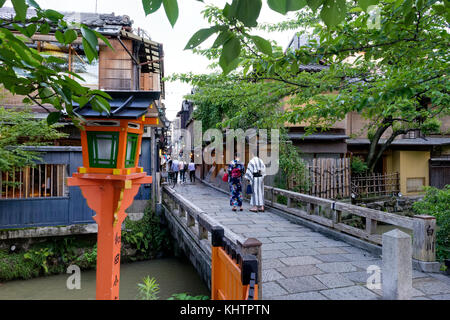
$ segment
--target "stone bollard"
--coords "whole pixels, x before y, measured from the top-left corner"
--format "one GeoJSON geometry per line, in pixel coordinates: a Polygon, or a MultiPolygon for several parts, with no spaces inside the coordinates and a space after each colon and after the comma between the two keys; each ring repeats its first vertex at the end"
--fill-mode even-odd
{"type": "Polygon", "coordinates": [[[382,281],[383,299],[388,300],[407,300],[411,298],[412,294],[412,258],[411,237],[398,229],[393,230],[382,235],[382,281]]]}

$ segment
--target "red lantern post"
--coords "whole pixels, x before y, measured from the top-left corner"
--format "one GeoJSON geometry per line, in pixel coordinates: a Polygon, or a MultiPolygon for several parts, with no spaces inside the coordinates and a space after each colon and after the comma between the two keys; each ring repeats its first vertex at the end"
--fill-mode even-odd
{"type": "Polygon", "coordinates": [[[121,226],[126,216],[125,210],[130,206],[141,185],[152,183],[152,177],[147,175],[138,164],[144,124],[151,125],[158,124],[158,118],[144,118],[150,104],[160,96],[155,97],[155,92],[107,92],[114,98],[111,102],[111,114],[106,116],[91,109],[89,105],[78,109],[78,113],[87,119],[81,132],[83,160],[83,167],[78,167],[78,172],[68,179],[68,186],[79,186],[90,208],[96,212],[94,219],[98,225],[97,254],[96,300],[119,300],[120,268],[121,226]]]}

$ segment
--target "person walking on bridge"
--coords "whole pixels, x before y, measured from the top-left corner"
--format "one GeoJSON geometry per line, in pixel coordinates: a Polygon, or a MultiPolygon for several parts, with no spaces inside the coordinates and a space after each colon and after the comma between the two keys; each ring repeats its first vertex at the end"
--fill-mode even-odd
{"type": "Polygon", "coordinates": [[[177,183],[178,179],[179,165],[179,161],[174,157],[173,161],[172,159],[172,163],[173,181],[174,188],[177,183]]]}
{"type": "Polygon", "coordinates": [[[239,211],[243,211],[242,206],[242,179],[245,169],[243,165],[239,160],[239,155],[236,153],[235,158],[228,166],[227,170],[228,178],[228,182],[230,190],[230,205],[233,211],[237,211],[237,207],[239,207],[239,211]]]}
{"type": "Polygon", "coordinates": [[[257,155],[254,150],[251,154],[252,157],[248,164],[247,169],[245,174],[245,178],[251,183],[252,191],[250,203],[253,207],[249,211],[256,212],[260,211],[264,213],[264,179],[266,168],[264,163],[257,155]]]}
{"type": "Polygon", "coordinates": [[[190,182],[194,182],[195,184],[195,164],[193,159],[192,158],[188,165],[189,174],[190,182]]]}
{"type": "Polygon", "coordinates": [[[185,176],[187,169],[187,164],[185,160],[184,159],[180,159],[179,164],[180,179],[180,183],[185,183],[186,181],[186,176],[185,176]]]}

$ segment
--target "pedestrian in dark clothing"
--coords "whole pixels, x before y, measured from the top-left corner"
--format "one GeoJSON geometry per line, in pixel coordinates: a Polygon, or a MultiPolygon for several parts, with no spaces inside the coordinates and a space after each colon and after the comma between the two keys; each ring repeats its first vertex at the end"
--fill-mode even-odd
{"type": "Polygon", "coordinates": [[[195,164],[191,159],[191,161],[188,166],[190,181],[190,182],[194,182],[195,184],[195,164]]]}
{"type": "Polygon", "coordinates": [[[179,164],[178,160],[177,159],[173,159],[172,162],[173,179],[173,185],[175,186],[178,180],[179,164]]]}
{"type": "Polygon", "coordinates": [[[187,165],[185,161],[184,160],[180,160],[179,164],[180,178],[180,182],[186,183],[186,177],[187,165]]]}
{"type": "Polygon", "coordinates": [[[230,206],[232,206],[232,211],[236,211],[238,206],[240,211],[242,211],[242,178],[244,174],[244,165],[240,162],[238,157],[236,156],[234,160],[229,164],[227,169],[228,177],[228,182],[230,190],[230,206]]]}

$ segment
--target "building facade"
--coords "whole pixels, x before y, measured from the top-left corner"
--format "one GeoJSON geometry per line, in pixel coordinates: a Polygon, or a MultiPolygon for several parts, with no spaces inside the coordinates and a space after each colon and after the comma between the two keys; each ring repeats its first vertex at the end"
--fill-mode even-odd
{"type": "MultiPolygon", "coordinates": [[[[149,105],[147,116],[158,117],[158,128],[155,128],[157,147],[154,151],[159,154],[159,149],[165,147],[165,132],[169,124],[161,100],[164,99],[164,53],[162,44],[152,41],[145,32],[139,29],[133,29],[131,17],[111,14],[77,13],[63,13],[66,21],[80,22],[105,36],[114,49],[110,48],[99,39],[98,54],[99,59],[89,64],[84,53],[81,37],[68,46],[60,45],[53,34],[34,34],[29,44],[43,54],[53,55],[66,61],[65,68],[80,75],[84,80],[79,80],[82,85],[95,89],[114,91],[152,91],[160,93],[160,98],[149,105]]],[[[78,189],[66,186],[66,178],[72,175],[81,164],[81,144],[79,130],[70,121],[61,120],[62,129],[68,136],[55,142],[53,146],[35,148],[42,153],[42,162],[33,167],[26,167],[12,173],[0,172],[0,229],[81,224],[94,223],[92,210],[88,208],[78,189]],[[12,179],[16,184],[10,184],[12,179]]],[[[139,164],[151,176],[151,139],[150,128],[146,127],[144,132],[139,164]]],[[[1,88],[2,107],[22,110],[22,96],[13,95],[1,88]]],[[[150,185],[142,185],[135,200],[149,200],[151,192],[150,185]]],[[[38,119],[46,118],[47,114],[40,106],[30,106],[34,117],[38,119]]],[[[4,20],[12,19],[15,11],[11,8],[0,8],[0,18],[4,20]]],[[[33,18],[34,11],[30,8],[27,13],[27,19],[33,18]]],[[[50,106],[49,111],[57,111],[50,106]]]]}

